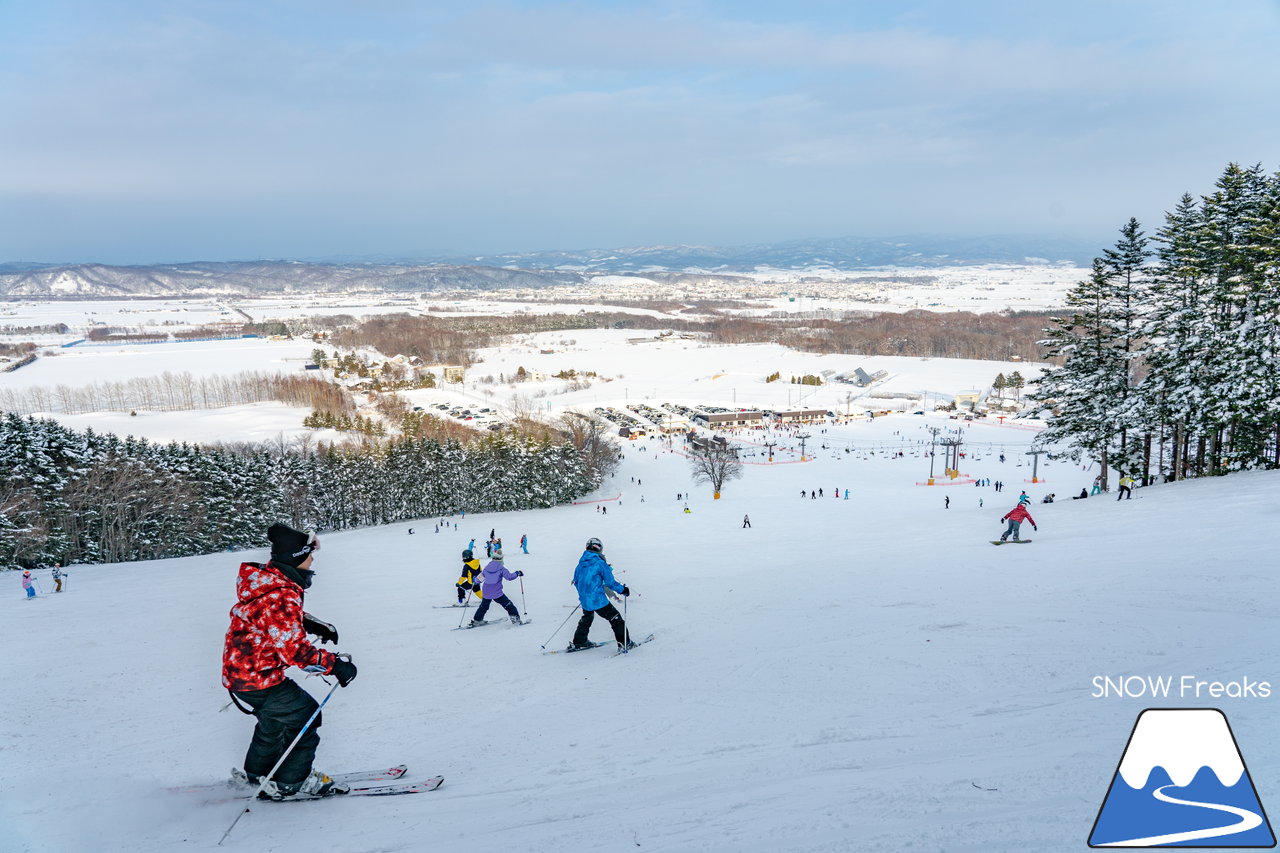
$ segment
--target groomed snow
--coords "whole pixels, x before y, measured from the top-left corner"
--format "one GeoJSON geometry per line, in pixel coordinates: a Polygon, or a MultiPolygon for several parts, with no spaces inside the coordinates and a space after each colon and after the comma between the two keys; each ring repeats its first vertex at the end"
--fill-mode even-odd
{"type": "Polygon", "coordinates": [[[65,349],[59,348],[39,358],[33,363],[10,373],[0,373],[0,387],[20,390],[36,386],[52,389],[59,385],[74,387],[103,382],[122,381],[138,377],[157,377],[167,373],[189,373],[197,377],[230,376],[245,372],[278,373],[301,373],[317,346],[311,340],[301,339],[275,341],[263,338],[248,339],[130,344],[82,345],[65,349]]]}
{"type": "Polygon", "coordinates": [[[91,428],[98,432],[111,432],[121,436],[131,435],[161,444],[173,441],[210,444],[252,442],[276,442],[308,435],[317,441],[343,441],[347,436],[333,429],[314,430],[302,426],[302,422],[311,412],[310,408],[293,406],[278,402],[265,402],[213,409],[164,412],[140,411],[135,417],[123,412],[101,412],[75,415],[40,413],[34,416],[53,419],[72,429],[81,430],[91,428]]]}
{"type": "MultiPolygon", "coordinates": [[[[1150,704],[1221,705],[1229,716],[1264,803],[1275,796],[1279,755],[1271,700],[1091,699],[1094,675],[1191,674],[1210,679],[1274,679],[1275,619],[1265,542],[1280,517],[1280,474],[1265,472],[1138,489],[1132,501],[1067,499],[1095,475],[1062,461],[1041,469],[1047,484],[1026,484],[1027,469],[981,450],[964,471],[1008,482],[1004,495],[970,485],[922,486],[928,459],[820,450],[814,461],[749,467],[718,502],[690,483],[685,460],[652,442],[627,444],[624,466],[595,496],[620,500],[535,511],[466,517],[456,532],[434,534],[432,521],[324,535],[307,609],[335,623],[361,674],[326,707],[317,767],[336,771],[407,762],[413,775],[445,774],[445,786],[431,795],[253,807],[224,846],[241,851],[748,851],[1068,851],[1083,846],[1138,711],[1150,704]],[[627,610],[634,631],[659,637],[629,656],[610,659],[607,647],[571,656],[539,654],[575,600],[568,582],[586,537],[600,536],[621,579],[635,589],[627,610]],[[430,607],[451,601],[459,551],[493,527],[505,540],[509,567],[524,570],[530,626],[451,632],[460,612],[430,607]],[[1033,544],[998,548],[988,545],[1024,485],[1035,499],[1033,544]],[[821,486],[826,497],[801,500],[798,492],[821,486]],[[692,514],[683,514],[675,493],[687,491],[692,514]],[[531,555],[519,554],[520,534],[530,536],[531,555]]],[[[0,726],[0,847],[7,851],[170,851],[211,849],[240,807],[164,791],[166,786],[215,781],[242,759],[253,721],[224,706],[218,668],[238,561],[266,557],[257,551],[127,565],[72,567],[68,592],[24,602],[17,574],[1,574],[0,631],[9,671],[0,726]]],[[[869,447],[919,439],[923,425],[956,426],[956,421],[901,415],[842,427],[827,436],[869,447]]],[[[1030,432],[972,425],[972,441],[1030,440],[1030,432]]],[[[551,648],[565,644],[571,626],[553,635],[551,648]]]]}

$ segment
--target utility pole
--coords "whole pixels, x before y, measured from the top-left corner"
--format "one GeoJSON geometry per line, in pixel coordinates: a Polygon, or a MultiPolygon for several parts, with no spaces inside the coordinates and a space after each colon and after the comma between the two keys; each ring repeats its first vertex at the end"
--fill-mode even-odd
{"type": "Polygon", "coordinates": [[[799,440],[801,444],[801,457],[800,461],[806,461],[805,452],[805,444],[807,439],[811,437],[809,433],[801,433],[796,436],[799,440]]]}
{"type": "Polygon", "coordinates": [[[936,427],[928,428],[932,435],[930,457],[930,467],[929,482],[931,486],[934,478],[934,465],[935,451],[937,438],[940,428],[936,427]]]}
{"type": "Polygon", "coordinates": [[[1024,455],[1031,455],[1033,458],[1033,472],[1032,483],[1038,483],[1037,471],[1038,469],[1038,456],[1047,451],[1041,450],[1035,450],[1033,451],[1029,451],[1024,455]]]}
{"type": "Polygon", "coordinates": [[[774,442],[767,442],[763,445],[766,447],[768,455],[768,461],[771,462],[773,461],[773,457],[772,448],[778,443],[774,442]]]}

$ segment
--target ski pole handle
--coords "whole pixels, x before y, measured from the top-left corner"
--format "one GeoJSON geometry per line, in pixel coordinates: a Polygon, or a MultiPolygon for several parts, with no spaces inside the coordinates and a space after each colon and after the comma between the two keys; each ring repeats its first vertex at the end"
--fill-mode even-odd
{"type": "Polygon", "coordinates": [[[550,637],[547,638],[549,639],[540,646],[545,651],[547,645],[554,637],[574,615],[579,609],[581,605],[580,604],[575,606],[573,610],[550,637]]]}

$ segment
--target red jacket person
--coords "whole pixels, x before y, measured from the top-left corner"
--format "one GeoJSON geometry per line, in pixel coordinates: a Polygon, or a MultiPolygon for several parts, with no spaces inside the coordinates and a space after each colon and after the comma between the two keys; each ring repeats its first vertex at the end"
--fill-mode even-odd
{"type": "Polygon", "coordinates": [[[1038,527],[1023,503],[1020,502],[1017,506],[1004,516],[1000,521],[1009,521],[1007,529],[1000,537],[1001,541],[1006,541],[1011,534],[1014,541],[1019,541],[1019,531],[1020,525],[1023,520],[1029,521],[1034,529],[1038,531],[1038,527]]]}
{"type": "MultiPolygon", "coordinates": [[[[309,693],[284,674],[290,665],[315,673],[333,674],[344,688],[355,678],[357,669],[349,660],[311,645],[307,633],[336,644],[339,635],[334,627],[303,612],[303,592],[312,585],[314,554],[320,543],[313,533],[306,533],[278,523],[267,529],[272,555],[266,564],[246,562],[241,565],[237,582],[237,601],[230,611],[231,623],[225,639],[222,682],[240,709],[258,719],[243,767],[251,783],[260,785],[319,706],[309,693]]],[[[319,714],[263,790],[263,795],[275,800],[301,793],[323,796],[348,792],[326,775],[312,769],[321,718],[319,714]]]]}

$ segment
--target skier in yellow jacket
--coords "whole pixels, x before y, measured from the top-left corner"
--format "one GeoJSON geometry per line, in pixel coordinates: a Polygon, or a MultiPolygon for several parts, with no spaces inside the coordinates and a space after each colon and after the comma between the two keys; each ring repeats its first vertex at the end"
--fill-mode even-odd
{"type": "Polygon", "coordinates": [[[474,558],[473,553],[470,549],[462,551],[463,566],[461,575],[456,583],[457,597],[458,604],[464,604],[467,589],[472,591],[478,599],[483,599],[482,589],[482,571],[479,561],[474,558]]]}

